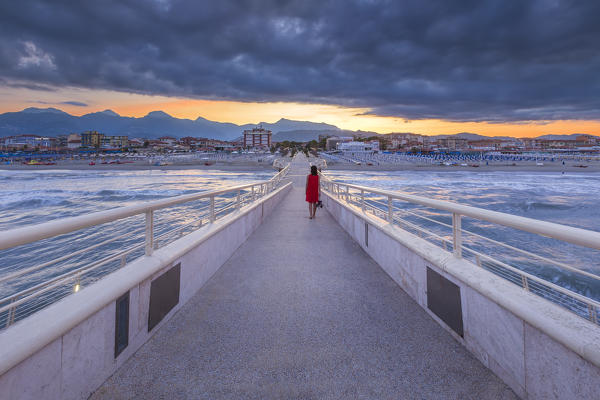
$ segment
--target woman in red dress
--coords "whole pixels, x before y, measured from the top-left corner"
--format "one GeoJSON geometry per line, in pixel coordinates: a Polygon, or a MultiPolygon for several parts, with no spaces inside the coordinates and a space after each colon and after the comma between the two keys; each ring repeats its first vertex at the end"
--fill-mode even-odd
{"type": "Polygon", "coordinates": [[[311,166],[311,174],[307,176],[306,183],[306,187],[305,191],[306,193],[306,200],[309,204],[309,219],[314,219],[320,192],[319,178],[316,166],[311,166]]]}

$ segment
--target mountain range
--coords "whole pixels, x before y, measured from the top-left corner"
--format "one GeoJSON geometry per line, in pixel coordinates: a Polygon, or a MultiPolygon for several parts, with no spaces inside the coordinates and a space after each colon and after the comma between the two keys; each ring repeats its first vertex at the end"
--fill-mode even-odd
{"type": "MultiPolygon", "coordinates": [[[[309,141],[315,139],[320,135],[359,136],[364,137],[379,135],[375,132],[343,130],[331,124],[291,120],[283,118],[274,123],[266,123],[238,125],[231,123],[213,121],[200,117],[194,120],[175,118],[162,111],[153,111],[140,118],[122,116],[111,110],[91,113],[80,116],[75,116],[55,108],[37,108],[31,107],[18,112],[9,112],[0,114],[0,137],[23,134],[36,134],[42,136],[54,136],[91,130],[95,130],[108,135],[124,135],[150,139],[164,136],[183,137],[188,136],[227,140],[239,138],[245,129],[251,129],[259,125],[272,131],[274,141],[309,141]]],[[[487,139],[491,137],[465,132],[452,135],[437,135],[438,138],[452,136],[464,138],[471,140],[487,139]]],[[[560,140],[572,138],[580,134],[569,135],[544,135],[537,138],[560,140]]],[[[493,139],[509,139],[509,136],[498,136],[493,139]]]]}
{"type": "Polygon", "coordinates": [[[275,133],[285,131],[338,131],[337,127],[329,124],[290,120],[282,118],[275,123],[265,123],[240,125],[211,121],[200,117],[195,120],[175,118],[162,111],[153,111],[141,118],[121,116],[110,110],[75,116],[54,108],[35,108],[31,107],[18,112],[8,112],[0,115],[0,137],[23,134],[36,134],[42,136],[54,136],[91,130],[95,130],[108,135],[126,135],[132,137],[155,138],[163,136],[183,137],[189,136],[228,140],[240,137],[244,130],[261,125],[275,133]]]}

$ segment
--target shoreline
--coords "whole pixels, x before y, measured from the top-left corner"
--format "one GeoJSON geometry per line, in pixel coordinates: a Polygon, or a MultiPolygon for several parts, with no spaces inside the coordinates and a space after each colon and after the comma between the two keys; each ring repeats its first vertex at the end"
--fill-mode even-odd
{"type": "Polygon", "coordinates": [[[412,172],[419,171],[444,172],[459,172],[463,171],[472,172],[539,172],[568,173],[600,173],[600,165],[589,165],[585,168],[579,167],[572,165],[558,165],[546,164],[542,166],[527,164],[520,164],[512,165],[508,164],[486,165],[482,165],[478,167],[454,165],[455,166],[407,164],[374,166],[362,165],[357,165],[332,163],[328,163],[327,167],[322,169],[325,171],[330,170],[367,172],[402,171],[412,172]]]}
{"type": "Polygon", "coordinates": [[[249,171],[253,171],[278,170],[270,164],[246,161],[242,162],[219,162],[209,165],[204,165],[204,163],[174,163],[167,165],[156,166],[141,162],[114,164],[103,164],[89,165],[88,161],[83,162],[75,161],[60,161],[53,165],[36,165],[14,164],[0,164],[0,170],[9,171],[75,170],[104,171],[115,171],[119,170],[124,171],[136,170],[141,171],[164,170],[186,170],[190,169],[203,170],[249,171]]]}
{"type": "MultiPolygon", "coordinates": [[[[259,171],[278,170],[269,163],[265,163],[254,161],[218,161],[210,165],[206,165],[202,162],[173,162],[172,164],[159,166],[151,165],[141,161],[136,161],[132,163],[114,164],[102,164],[90,165],[88,160],[62,160],[53,165],[0,164],[0,171],[42,171],[53,170],[120,171],[187,170],[191,169],[200,170],[251,171],[259,171]]],[[[402,171],[413,172],[419,171],[442,172],[459,172],[463,171],[474,172],[536,172],[567,173],[600,173],[600,164],[590,164],[585,168],[574,166],[582,164],[569,163],[565,165],[559,164],[545,164],[541,166],[529,163],[501,164],[480,165],[479,167],[455,165],[450,166],[425,164],[407,163],[392,165],[356,165],[344,163],[328,163],[327,167],[323,167],[324,171],[330,170],[368,172],[402,171]]],[[[317,159],[311,158],[310,160],[318,164],[317,159]]]]}

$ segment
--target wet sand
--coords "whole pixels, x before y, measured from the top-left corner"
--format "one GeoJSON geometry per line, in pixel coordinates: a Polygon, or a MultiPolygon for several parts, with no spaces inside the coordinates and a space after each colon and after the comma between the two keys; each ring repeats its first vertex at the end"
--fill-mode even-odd
{"type": "MultiPolygon", "coordinates": [[[[539,166],[531,162],[499,163],[481,164],[477,167],[456,165],[449,166],[436,164],[424,164],[405,162],[395,164],[371,165],[328,162],[327,166],[322,170],[373,171],[433,171],[448,172],[465,171],[478,172],[505,171],[528,172],[579,173],[600,173],[600,162],[567,162],[564,166],[561,162],[549,163],[539,166]],[[578,165],[586,165],[585,169],[578,165]]],[[[137,160],[132,163],[110,164],[103,164],[89,165],[89,160],[58,160],[55,165],[27,165],[19,163],[8,164],[0,164],[0,170],[25,170],[29,171],[42,170],[176,170],[187,169],[236,171],[275,170],[271,162],[262,162],[246,160],[219,160],[210,165],[205,165],[205,160],[176,161],[168,165],[158,166],[150,164],[147,160],[137,160]]],[[[309,162],[319,165],[321,160],[310,156],[309,162]]],[[[284,162],[289,162],[290,158],[279,159],[284,162]]]]}
{"type": "Polygon", "coordinates": [[[276,169],[269,162],[243,161],[218,161],[209,165],[205,165],[204,161],[194,161],[174,162],[168,165],[163,165],[159,166],[150,164],[147,160],[139,160],[132,163],[110,164],[106,164],[96,163],[96,165],[89,165],[89,160],[58,160],[55,165],[26,165],[21,163],[5,164],[0,164],[0,170],[24,170],[28,171],[43,170],[177,170],[188,169],[237,171],[272,170],[276,169]]]}

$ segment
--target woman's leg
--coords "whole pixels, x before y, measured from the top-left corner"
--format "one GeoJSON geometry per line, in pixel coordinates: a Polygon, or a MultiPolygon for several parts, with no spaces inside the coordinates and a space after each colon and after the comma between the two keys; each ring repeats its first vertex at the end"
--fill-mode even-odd
{"type": "Polygon", "coordinates": [[[309,212],[309,218],[312,218],[312,203],[309,202],[308,204],[309,212]]]}
{"type": "Polygon", "coordinates": [[[313,220],[315,218],[316,210],[317,203],[311,203],[312,205],[312,216],[313,220]]]}

